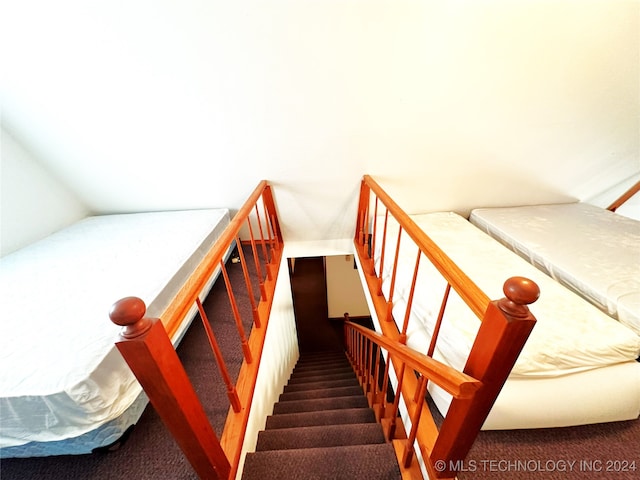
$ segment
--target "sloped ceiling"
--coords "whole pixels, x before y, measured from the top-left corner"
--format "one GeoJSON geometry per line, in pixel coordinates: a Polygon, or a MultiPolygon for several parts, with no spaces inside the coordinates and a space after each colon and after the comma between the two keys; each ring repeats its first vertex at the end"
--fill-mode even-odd
{"type": "Polygon", "coordinates": [[[2,79],[0,90],[3,126],[96,213],[223,206],[237,208],[260,179],[268,179],[274,186],[286,236],[294,241],[351,237],[359,178],[371,173],[410,211],[453,209],[463,211],[474,206],[587,199],[640,171],[639,1],[444,1],[332,1],[100,0],[20,1],[1,4],[2,79]]]}

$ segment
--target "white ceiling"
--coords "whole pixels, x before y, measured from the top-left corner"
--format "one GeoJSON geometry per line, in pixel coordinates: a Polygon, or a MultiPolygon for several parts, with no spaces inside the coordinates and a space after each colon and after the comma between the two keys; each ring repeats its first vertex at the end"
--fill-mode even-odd
{"type": "Polygon", "coordinates": [[[236,209],[261,178],[273,183],[286,237],[295,240],[347,238],[352,235],[359,178],[372,173],[409,211],[451,209],[463,211],[473,206],[585,199],[640,171],[640,2],[616,0],[372,1],[331,1],[103,0],[18,1],[1,3],[2,76],[0,90],[3,126],[49,170],[96,212],[107,212],[228,206],[236,209]]]}

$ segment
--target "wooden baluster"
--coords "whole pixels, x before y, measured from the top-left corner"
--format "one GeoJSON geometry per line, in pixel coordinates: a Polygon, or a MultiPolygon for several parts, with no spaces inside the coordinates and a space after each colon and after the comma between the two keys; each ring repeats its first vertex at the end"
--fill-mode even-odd
{"type": "Polygon", "coordinates": [[[266,204],[263,201],[263,211],[265,219],[265,225],[267,236],[267,242],[269,246],[269,254],[268,258],[270,264],[274,256],[274,252],[273,254],[274,246],[274,240],[272,234],[270,222],[270,218],[268,213],[266,204]]]}
{"type": "Polygon", "coordinates": [[[382,247],[381,251],[379,272],[378,281],[378,290],[377,295],[382,296],[383,294],[382,287],[384,271],[384,266],[386,245],[387,231],[388,217],[389,213],[387,209],[385,216],[383,230],[382,247]]]}
{"type": "Polygon", "coordinates": [[[365,340],[364,335],[358,334],[359,339],[358,346],[358,375],[360,380],[360,384],[362,384],[362,380],[364,372],[363,363],[364,365],[364,344],[365,340]]]}
{"type": "Polygon", "coordinates": [[[267,301],[264,279],[262,272],[257,250],[256,248],[251,221],[249,217],[247,217],[247,221],[250,237],[250,242],[254,259],[257,275],[259,280],[259,284],[261,293],[261,298],[263,301],[267,301]]]}
{"type": "Polygon", "coordinates": [[[614,212],[622,205],[637,193],[640,191],[640,181],[638,181],[611,204],[607,208],[607,210],[614,212]]]}
{"type": "Polygon", "coordinates": [[[405,315],[401,332],[398,340],[402,343],[406,344],[407,335],[406,334],[410,317],[417,279],[419,268],[420,261],[422,253],[420,249],[418,249],[417,257],[415,263],[411,286],[406,308],[405,315]]]}
{"type": "Polygon", "coordinates": [[[357,355],[356,350],[357,346],[356,341],[357,343],[356,332],[352,329],[350,329],[350,356],[352,365],[355,370],[357,367],[357,355]]]}
{"type": "MultiPolygon", "coordinates": [[[[400,366],[398,374],[398,381],[395,394],[393,403],[392,410],[387,416],[390,420],[387,436],[388,439],[392,439],[395,435],[396,423],[398,415],[399,408],[399,404],[401,395],[405,372],[405,365],[403,362],[400,366]]],[[[391,361],[391,358],[388,359],[391,361]]]]}
{"type": "Polygon", "coordinates": [[[375,197],[374,208],[373,224],[372,235],[372,239],[369,254],[370,259],[372,268],[370,272],[371,274],[375,275],[375,249],[377,237],[378,209],[378,199],[379,198],[375,197]]]}
{"type": "Polygon", "coordinates": [[[356,232],[355,241],[365,247],[367,239],[367,219],[368,205],[370,197],[368,188],[363,180],[361,180],[358,209],[357,211],[356,232]]]}
{"type": "Polygon", "coordinates": [[[240,261],[242,268],[246,286],[251,305],[255,328],[260,328],[261,324],[259,312],[257,304],[255,298],[252,284],[247,264],[246,265],[245,257],[240,238],[237,235],[236,239],[236,243],[238,251],[240,257],[240,261]]]}
{"type": "MultiPolygon", "coordinates": [[[[268,212],[270,212],[269,218],[271,219],[271,227],[275,243],[275,248],[278,252],[280,249],[281,239],[281,235],[277,218],[275,205],[272,194],[271,187],[267,185],[262,194],[262,200],[268,212]]],[[[272,255],[272,259],[274,258],[272,255]]]]}
{"type": "Polygon", "coordinates": [[[346,313],[345,314],[345,321],[343,324],[343,334],[345,341],[345,351],[348,359],[351,363],[350,348],[350,330],[349,325],[345,322],[348,321],[348,317],[346,313]]]}
{"type": "Polygon", "coordinates": [[[224,262],[220,261],[220,265],[227,290],[228,295],[235,321],[240,338],[245,360],[249,365],[252,361],[252,354],[246,336],[244,328],[237,304],[224,262]]]}
{"type": "Polygon", "coordinates": [[[368,339],[362,335],[362,345],[361,368],[361,373],[360,377],[361,379],[361,383],[363,390],[366,394],[367,376],[367,357],[368,339]]]}
{"type": "Polygon", "coordinates": [[[371,259],[371,254],[370,247],[369,243],[371,238],[370,225],[370,198],[371,197],[367,196],[367,200],[363,214],[364,216],[364,224],[363,247],[366,254],[367,254],[367,258],[371,259]]]}
{"type": "Polygon", "coordinates": [[[381,404],[379,410],[379,418],[385,417],[385,413],[388,405],[387,394],[389,379],[389,371],[391,362],[390,353],[391,352],[387,352],[387,357],[384,370],[382,388],[381,386],[382,398],[381,404]]]}
{"type": "Polygon", "coordinates": [[[398,261],[401,244],[402,231],[403,231],[402,227],[400,226],[398,231],[398,235],[392,271],[392,275],[390,287],[389,297],[387,301],[387,310],[386,321],[392,321],[393,319],[392,311],[393,305],[393,299],[395,291],[395,286],[397,274],[398,261]]]}
{"type": "Polygon", "coordinates": [[[235,387],[228,372],[223,356],[212,329],[205,311],[199,298],[197,298],[196,302],[207,337],[216,359],[222,377],[227,389],[227,395],[234,412],[238,413],[241,409],[240,401],[235,387]]]}
{"type": "Polygon", "coordinates": [[[432,357],[435,350],[435,347],[441,326],[445,311],[451,288],[451,286],[448,282],[447,284],[441,305],[432,336],[427,354],[430,357],[432,357]]]}
{"type": "Polygon", "coordinates": [[[267,278],[270,282],[272,279],[271,272],[268,266],[269,260],[265,243],[264,235],[263,230],[262,223],[257,203],[255,206],[255,212],[260,235],[260,243],[262,248],[264,261],[267,266],[265,267],[267,272],[267,278]]]}
{"type": "Polygon", "coordinates": [[[406,441],[404,451],[403,449],[402,463],[406,468],[410,468],[413,457],[414,450],[413,446],[415,441],[422,411],[422,407],[425,400],[427,381],[426,377],[422,376],[419,383],[418,394],[417,396],[419,400],[416,404],[413,415],[411,419],[411,429],[406,441]]]}
{"type": "Polygon", "coordinates": [[[371,403],[376,406],[380,404],[379,396],[380,388],[379,381],[380,367],[380,363],[381,347],[376,344],[374,353],[375,357],[373,384],[371,395],[371,403]]]}
{"type": "MultiPolygon", "coordinates": [[[[275,215],[271,215],[270,220],[271,218],[271,222],[270,224],[274,234],[273,239],[274,237],[274,247],[275,251],[279,251],[281,248],[280,240],[276,232],[275,226],[276,224],[277,219],[275,215]]],[[[272,254],[272,258],[276,258],[274,254],[272,254]]]]}
{"type": "Polygon", "coordinates": [[[134,297],[126,297],[115,303],[108,314],[112,322],[123,327],[120,341],[116,342],[116,346],[145,391],[151,403],[169,430],[200,479],[228,479],[231,469],[229,462],[171,342],[160,320],[145,318],[146,306],[141,299],[134,297]]]}
{"type": "MultiPolygon", "coordinates": [[[[445,311],[451,288],[451,286],[448,282],[447,284],[437,319],[435,324],[434,329],[426,355],[432,358],[434,352],[445,311]]],[[[419,392],[423,389],[422,382],[425,383],[424,389],[426,390],[426,384],[429,380],[426,378],[421,376],[419,380],[419,387],[416,391],[413,400],[415,402],[419,402],[421,398],[419,392]]]]}
{"type": "Polygon", "coordinates": [[[372,363],[373,347],[373,343],[368,338],[366,341],[366,364],[365,368],[366,374],[366,382],[364,392],[366,396],[370,392],[372,380],[372,363]]]}

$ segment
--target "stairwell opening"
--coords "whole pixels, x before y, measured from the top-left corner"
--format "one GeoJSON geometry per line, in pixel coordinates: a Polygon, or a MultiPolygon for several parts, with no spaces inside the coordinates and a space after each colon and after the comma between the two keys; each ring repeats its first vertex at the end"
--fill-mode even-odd
{"type": "Polygon", "coordinates": [[[298,345],[301,353],[335,350],[343,351],[343,325],[344,313],[349,313],[351,320],[373,329],[371,317],[353,255],[339,255],[335,256],[326,256],[291,258],[288,263],[292,289],[294,312],[298,334],[298,345]]]}

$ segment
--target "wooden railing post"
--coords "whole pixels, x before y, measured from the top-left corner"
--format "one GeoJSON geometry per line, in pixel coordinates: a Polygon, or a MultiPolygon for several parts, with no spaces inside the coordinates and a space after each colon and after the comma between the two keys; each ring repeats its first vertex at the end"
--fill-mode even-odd
{"type": "Polygon", "coordinates": [[[146,306],[141,299],[134,297],[127,297],[115,303],[112,307],[109,316],[114,323],[123,327],[120,341],[115,344],[147,394],[151,403],[171,433],[200,479],[228,479],[231,471],[231,466],[209,421],[191,383],[160,320],[145,318],[146,306]]]}
{"type": "Polygon", "coordinates": [[[451,468],[465,458],[493,405],[534,326],[536,321],[526,305],[536,301],[540,293],[539,287],[532,281],[522,277],[512,277],[505,282],[503,290],[506,298],[489,303],[463,372],[481,381],[483,385],[473,399],[454,399],[442,424],[438,438],[431,454],[431,462],[438,462],[439,467],[432,472],[436,478],[447,477],[456,474],[451,468]]]}

